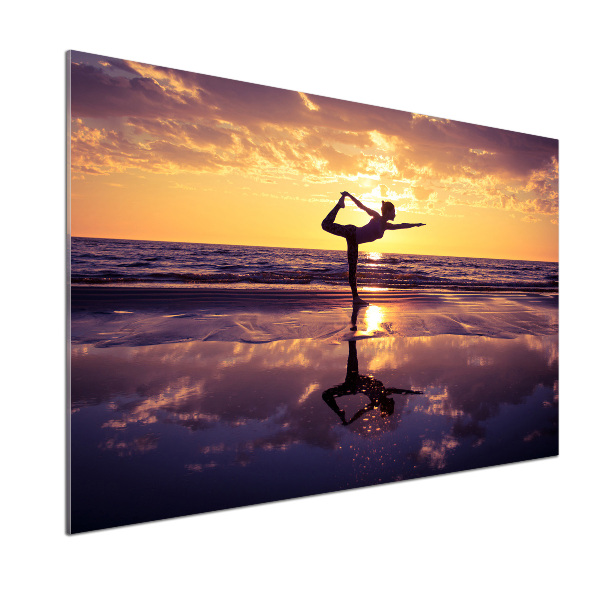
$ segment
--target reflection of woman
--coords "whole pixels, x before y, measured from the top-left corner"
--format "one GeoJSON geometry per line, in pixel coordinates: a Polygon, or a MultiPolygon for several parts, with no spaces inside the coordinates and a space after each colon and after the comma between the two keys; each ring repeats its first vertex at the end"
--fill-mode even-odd
{"type": "Polygon", "coordinates": [[[390,202],[382,202],[381,215],[376,211],[367,207],[348,192],[343,192],[338,202],[322,222],[322,228],[328,232],[345,238],[347,242],[349,273],[349,282],[352,292],[354,303],[363,304],[369,304],[358,296],[356,278],[356,272],[358,257],[358,245],[374,241],[383,237],[384,231],[410,228],[423,226],[423,223],[405,223],[393,225],[387,222],[395,219],[395,206],[390,202]],[[349,197],[360,208],[371,216],[370,222],[365,226],[358,228],[353,225],[341,225],[334,222],[339,210],[345,207],[345,197],[349,197]]]}
{"type": "Polygon", "coordinates": [[[394,413],[395,403],[390,394],[419,394],[423,392],[393,388],[386,388],[382,382],[371,376],[359,375],[357,353],[355,340],[350,340],[346,378],[344,383],[326,390],[322,395],[323,399],[327,404],[340,418],[344,425],[349,425],[358,419],[367,412],[376,408],[380,409],[382,418],[389,416],[394,413]],[[361,409],[347,422],[345,412],[338,407],[336,398],[349,395],[355,395],[361,393],[366,395],[371,402],[361,409]]]}

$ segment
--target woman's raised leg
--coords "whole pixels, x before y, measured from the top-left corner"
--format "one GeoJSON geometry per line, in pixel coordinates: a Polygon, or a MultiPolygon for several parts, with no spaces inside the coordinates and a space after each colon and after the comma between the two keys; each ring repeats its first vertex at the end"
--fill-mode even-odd
{"type": "Polygon", "coordinates": [[[334,222],[337,215],[340,209],[345,207],[344,198],[342,197],[335,206],[328,214],[322,222],[322,229],[328,232],[342,237],[346,237],[347,233],[346,227],[342,225],[338,224],[334,222]]]}

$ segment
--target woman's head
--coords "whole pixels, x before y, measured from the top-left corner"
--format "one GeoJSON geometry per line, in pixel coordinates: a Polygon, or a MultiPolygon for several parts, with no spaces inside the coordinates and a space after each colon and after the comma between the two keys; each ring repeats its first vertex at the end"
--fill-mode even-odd
{"type": "Polygon", "coordinates": [[[382,215],[384,219],[389,220],[395,220],[395,209],[394,205],[390,202],[386,201],[382,201],[382,215]]]}

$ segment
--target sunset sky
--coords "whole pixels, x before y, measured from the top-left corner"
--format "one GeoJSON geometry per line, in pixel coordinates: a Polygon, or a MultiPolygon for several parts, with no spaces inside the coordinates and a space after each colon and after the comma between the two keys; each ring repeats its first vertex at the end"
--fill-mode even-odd
{"type": "MultiPolygon", "coordinates": [[[[345,249],[345,241],[321,230],[320,223],[345,189],[378,210],[383,198],[396,204],[396,222],[425,222],[427,227],[386,233],[384,238],[360,248],[369,251],[558,261],[558,140],[377,107],[72,51],[71,86],[72,131],[71,150],[71,234],[76,236],[334,249],[345,249]]],[[[364,225],[370,217],[358,209],[348,208],[340,212],[336,222],[364,225]]]]}

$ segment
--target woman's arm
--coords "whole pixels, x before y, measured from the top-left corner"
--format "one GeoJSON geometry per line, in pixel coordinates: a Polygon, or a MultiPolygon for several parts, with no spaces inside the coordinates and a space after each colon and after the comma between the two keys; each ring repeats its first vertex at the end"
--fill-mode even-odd
{"type": "Polygon", "coordinates": [[[420,227],[426,225],[423,223],[409,223],[395,224],[387,223],[386,221],[386,229],[390,230],[405,229],[415,227],[420,227]]]}
{"type": "Polygon", "coordinates": [[[367,207],[363,204],[357,199],[353,196],[347,192],[342,192],[343,196],[346,196],[350,198],[356,205],[358,207],[366,212],[372,217],[380,217],[381,215],[376,211],[367,207]]]}

